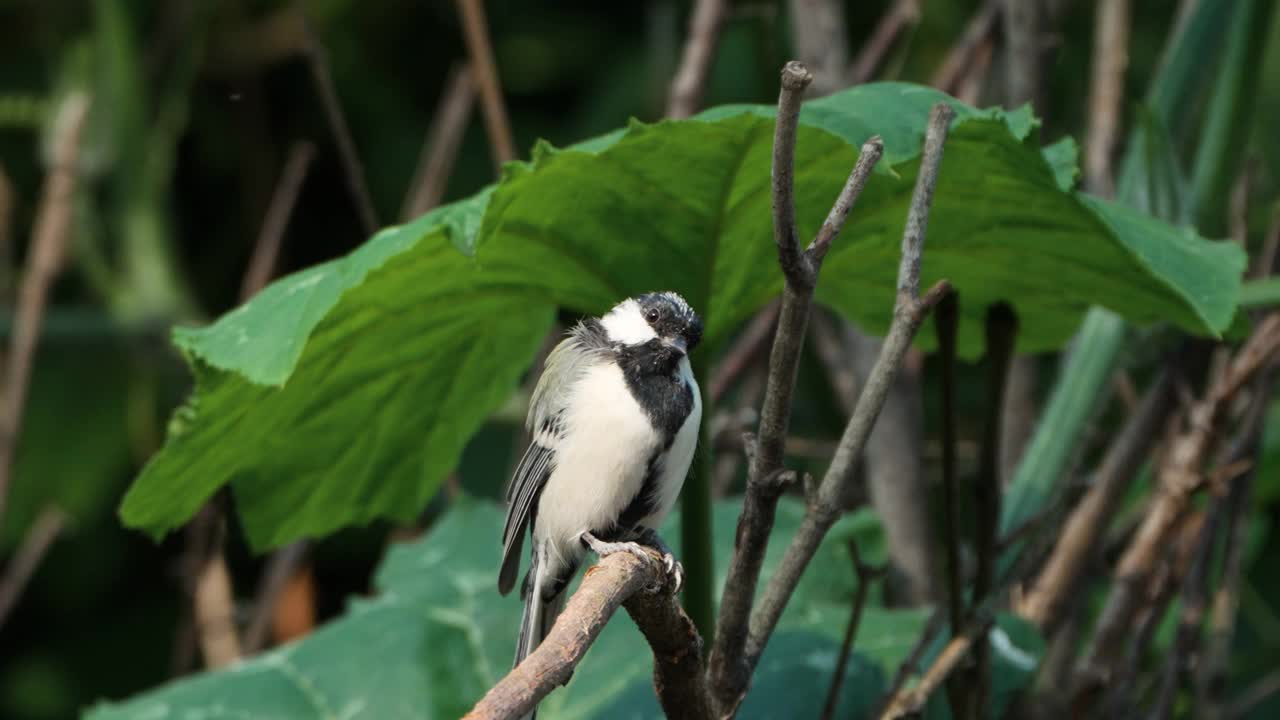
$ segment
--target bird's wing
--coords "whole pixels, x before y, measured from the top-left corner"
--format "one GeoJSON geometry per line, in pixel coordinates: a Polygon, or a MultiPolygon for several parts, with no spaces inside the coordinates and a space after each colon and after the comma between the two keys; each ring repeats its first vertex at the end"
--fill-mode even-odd
{"type": "Polygon", "coordinates": [[[543,372],[532,395],[526,426],[533,434],[533,439],[511,479],[506,495],[508,509],[503,534],[503,559],[499,579],[499,592],[505,594],[513,587],[519,566],[524,533],[540,491],[554,468],[556,449],[563,435],[563,415],[569,400],[572,387],[590,367],[606,359],[610,346],[598,321],[587,321],[578,325],[548,355],[543,372]]]}

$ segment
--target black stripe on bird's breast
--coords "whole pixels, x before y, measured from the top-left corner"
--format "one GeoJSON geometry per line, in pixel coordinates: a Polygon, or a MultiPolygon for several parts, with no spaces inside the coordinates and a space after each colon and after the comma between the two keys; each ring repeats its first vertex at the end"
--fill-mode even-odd
{"type": "Polygon", "coordinates": [[[648,417],[653,427],[661,434],[664,445],[669,446],[691,412],[694,404],[693,390],[690,385],[678,372],[679,363],[684,355],[654,340],[641,345],[621,347],[618,351],[618,362],[623,372],[629,391],[648,417]]]}

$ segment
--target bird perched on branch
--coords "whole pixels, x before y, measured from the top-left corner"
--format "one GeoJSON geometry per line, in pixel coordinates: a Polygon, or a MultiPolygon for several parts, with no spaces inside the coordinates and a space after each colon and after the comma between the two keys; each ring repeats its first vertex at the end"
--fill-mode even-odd
{"type": "Polygon", "coordinates": [[[678,589],[683,571],[655,531],[678,497],[694,453],[701,416],[699,389],[687,357],[701,339],[702,321],[682,297],[673,292],[657,292],[625,300],[602,317],[582,320],[550,354],[532,397],[526,425],[534,437],[508,487],[499,590],[504,596],[515,585],[526,524],[531,529],[531,565],[521,590],[525,603],[515,661],[517,665],[542,641],[564,604],[566,589],[589,547],[600,556],[626,550],[647,557],[645,546],[657,548],[678,589]]]}

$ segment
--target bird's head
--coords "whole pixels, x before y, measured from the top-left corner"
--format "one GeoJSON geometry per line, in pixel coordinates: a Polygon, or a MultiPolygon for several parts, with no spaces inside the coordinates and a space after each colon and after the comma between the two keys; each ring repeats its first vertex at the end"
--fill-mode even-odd
{"type": "Polygon", "coordinates": [[[701,319],[681,296],[673,291],[650,293],[625,300],[614,307],[601,321],[611,341],[626,346],[635,347],[648,345],[659,347],[673,353],[678,357],[692,352],[701,339],[703,327],[701,319]]]}

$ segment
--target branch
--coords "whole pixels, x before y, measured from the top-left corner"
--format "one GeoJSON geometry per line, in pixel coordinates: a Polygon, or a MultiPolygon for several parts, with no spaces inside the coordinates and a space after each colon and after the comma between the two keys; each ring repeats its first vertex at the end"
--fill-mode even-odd
{"type": "MultiPolygon", "coordinates": [[[[1001,493],[1000,471],[1002,416],[1005,409],[1006,380],[1012,360],[1018,325],[1013,309],[1005,303],[997,303],[988,308],[985,321],[987,376],[987,403],[982,450],[974,491],[977,563],[971,601],[975,607],[991,594],[995,581],[1001,493]]],[[[985,632],[979,632],[974,644],[973,683],[967,686],[963,694],[967,701],[959,715],[976,719],[986,717],[991,688],[990,648],[985,632]]]]}
{"type": "Polygon", "coordinates": [[[958,325],[958,302],[954,294],[950,294],[941,301],[935,311],[934,322],[940,357],[941,418],[943,531],[943,542],[946,554],[946,588],[947,616],[951,633],[955,635],[960,632],[963,624],[963,594],[960,562],[959,497],[956,464],[956,398],[957,394],[956,373],[956,341],[958,325]]]}
{"type": "MultiPolygon", "coordinates": [[[[1225,542],[1220,580],[1211,603],[1207,644],[1197,681],[1197,703],[1204,717],[1216,720],[1226,715],[1225,696],[1228,685],[1228,673],[1232,642],[1239,602],[1239,590],[1242,575],[1247,527],[1250,515],[1250,500],[1257,467],[1244,473],[1232,482],[1225,503],[1225,542]]],[[[1255,380],[1251,402],[1234,445],[1225,457],[1228,464],[1256,457],[1264,426],[1276,372],[1274,368],[1255,380]]]]}
{"type": "MultiPolygon", "coordinates": [[[[945,280],[937,283],[922,298],[919,294],[921,258],[929,211],[941,161],[943,146],[954,112],[947,104],[939,102],[932,110],[925,138],[921,163],[904,231],[893,320],[878,361],[865,382],[854,413],[847,424],[832,462],[820,486],[810,496],[804,519],[752,616],[743,662],[750,669],[754,668],[800,578],[826,533],[838,518],[841,498],[854,473],[854,468],[885,400],[890,386],[917,330],[930,310],[951,288],[945,280]]],[[[745,684],[739,691],[739,697],[745,690],[745,684]]]]}
{"type": "Polygon", "coordinates": [[[297,141],[292,145],[273,194],[255,245],[248,269],[242,281],[240,296],[242,302],[253,296],[269,282],[275,270],[284,235],[315,152],[314,146],[308,141],[297,141]]]}
{"type": "Polygon", "coordinates": [[[495,166],[495,174],[500,174],[503,164],[516,159],[517,155],[512,131],[503,99],[490,39],[482,0],[457,0],[458,9],[461,19],[471,67],[475,71],[481,102],[482,111],[495,166]]]}
{"type": "Polygon", "coordinates": [[[969,66],[978,47],[988,38],[995,28],[995,22],[1001,0],[986,0],[982,6],[973,16],[960,37],[930,80],[929,84],[945,92],[954,94],[965,69],[969,66]]]}
{"type": "Polygon", "coordinates": [[[924,655],[944,625],[944,616],[942,612],[934,611],[930,616],[913,649],[899,667],[892,685],[872,714],[878,717],[898,698],[910,677],[917,672],[924,655]]]}
{"type": "Polygon", "coordinates": [[[367,183],[363,166],[339,99],[328,62],[327,53],[316,32],[304,17],[303,24],[306,40],[306,54],[308,65],[328,123],[335,140],[348,189],[356,206],[363,229],[367,236],[372,236],[381,226],[367,183]]]}
{"type": "Polygon", "coordinates": [[[1280,312],[1273,312],[1255,326],[1253,334],[1235,357],[1225,375],[1214,382],[1205,399],[1193,406],[1189,413],[1189,427],[1174,443],[1159,472],[1159,489],[1135,537],[1123,555],[1115,572],[1113,588],[1101,613],[1094,639],[1079,673],[1081,695],[1099,682],[1107,682],[1117,655],[1131,629],[1143,592],[1173,529],[1189,503],[1192,494],[1203,486],[1205,480],[1201,468],[1212,450],[1231,403],[1238,391],[1268,363],[1280,348],[1280,312]]]}
{"type": "Polygon", "coordinates": [[[1108,198],[1114,194],[1114,182],[1111,164],[1120,128],[1121,105],[1123,100],[1125,71],[1128,63],[1128,43],[1130,8],[1130,0],[1099,0],[1095,16],[1094,50],[1091,68],[1087,138],[1085,153],[1085,186],[1091,192],[1108,198]]]}
{"type": "Polygon", "coordinates": [[[245,655],[253,655],[266,646],[276,606],[289,581],[293,577],[305,559],[308,551],[308,541],[300,540],[290,544],[273,553],[264,568],[248,625],[244,631],[243,651],[245,655]]]}
{"type": "Polygon", "coordinates": [[[1174,405],[1172,374],[1166,371],[1155,381],[1106,453],[1084,497],[1071,512],[1048,559],[1031,587],[1016,609],[1022,617],[1044,629],[1055,628],[1075,589],[1079,578],[1094,552],[1124,493],[1149,455],[1174,405]]]}
{"type": "Polygon", "coordinates": [[[771,353],[755,456],[749,468],[748,485],[720,609],[709,672],[721,709],[737,706],[749,682],[750,668],[742,663],[749,617],[779,494],[789,475],[782,473],[791,404],[817,276],[827,250],[840,231],[884,148],[878,136],[864,143],[855,166],[812,244],[803,252],[799,250],[793,207],[794,149],[801,96],[813,77],[802,64],[792,61],[783,68],[776,127],[772,179],[775,239],[786,283],[771,353]]]}
{"type": "Polygon", "coordinates": [[[1041,67],[1040,27],[1041,23],[1041,2],[1024,0],[1003,0],[1002,17],[1006,49],[1005,66],[1005,97],[1007,106],[1015,106],[1030,103],[1034,106],[1039,106],[1041,67]]]}
{"type": "Polygon", "coordinates": [[[689,117],[697,111],[702,102],[706,84],[714,58],[721,29],[728,15],[728,4],[726,0],[697,0],[690,20],[689,33],[683,50],[681,62],[672,80],[666,114],[671,119],[681,119],[689,117]]]}
{"type": "Polygon", "coordinates": [[[59,105],[54,123],[52,156],[34,223],[27,269],[21,282],[0,405],[0,521],[4,519],[8,488],[12,477],[14,456],[21,429],[32,367],[50,287],[63,265],[73,213],[73,200],[77,179],[77,161],[90,100],[83,93],[72,93],[59,105]]]}
{"type": "Polygon", "coordinates": [[[856,541],[850,540],[849,549],[858,583],[851,605],[850,616],[823,710],[820,719],[829,720],[834,717],[839,701],[840,692],[846,672],[849,657],[854,646],[871,583],[885,575],[886,567],[868,565],[863,562],[856,541]]]}
{"type": "Polygon", "coordinates": [[[740,375],[748,368],[769,339],[778,319],[780,304],[772,301],[756,314],[725,353],[708,385],[708,395],[713,403],[719,401],[740,375]]]}
{"type": "Polygon", "coordinates": [[[919,23],[921,18],[920,0],[897,0],[892,7],[882,16],[847,73],[850,84],[855,85],[864,83],[870,80],[897,38],[905,28],[919,23]]]}
{"type": "Polygon", "coordinates": [[[529,656],[488,691],[465,717],[474,720],[516,718],[529,713],[554,687],[565,683],[618,607],[625,606],[653,649],[655,661],[655,688],[664,711],[671,718],[705,719],[711,717],[709,698],[702,672],[702,642],[690,620],[666,585],[666,574],[656,556],[648,562],[626,552],[607,556],[586,572],[578,589],[571,597],[548,635],[529,656]]]}
{"type": "Polygon", "coordinates": [[[47,552],[66,526],[67,518],[66,514],[56,506],[51,505],[44,508],[27,531],[12,558],[7,565],[4,575],[0,580],[0,627],[4,624],[47,552]]]}
{"type": "Polygon", "coordinates": [[[469,66],[463,64],[452,69],[420,154],[417,168],[402,207],[401,220],[407,222],[440,204],[445,192],[475,100],[476,86],[469,66]]]}
{"type": "Polygon", "coordinates": [[[915,687],[895,694],[891,699],[886,709],[880,716],[881,720],[892,720],[898,718],[918,715],[923,709],[930,696],[947,678],[969,652],[976,638],[985,636],[994,621],[994,615],[987,613],[970,622],[964,633],[952,638],[939,654],[915,687]]]}

